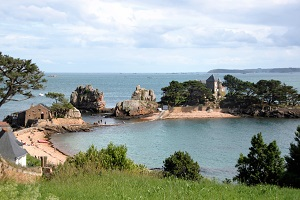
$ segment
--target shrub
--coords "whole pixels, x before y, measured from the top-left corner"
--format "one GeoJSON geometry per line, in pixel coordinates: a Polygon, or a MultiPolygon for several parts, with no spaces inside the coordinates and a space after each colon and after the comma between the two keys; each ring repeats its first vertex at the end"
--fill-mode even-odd
{"type": "Polygon", "coordinates": [[[268,145],[264,143],[261,132],[257,134],[253,136],[251,141],[252,147],[249,148],[250,151],[247,157],[241,154],[236,165],[238,173],[233,179],[241,183],[244,183],[248,185],[265,184],[278,184],[281,177],[284,171],[284,159],[280,157],[280,152],[275,140],[268,145]]]}
{"type": "Polygon", "coordinates": [[[26,157],[26,166],[29,167],[37,167],[41,166],[41,161],[38,159],[34,157],[29,154],[27,154],[26,157]]]}
{"type": "Polygon", "coordinates": [[[164,175],[165,177],[174,176],[181,179],[192,180],[198,180],[201,178],[200,171],[200,167],[196,161],[195,163],[187,152],[185,152],[178,151],[169,157],[165,159],[163,168],[164,170],[164,175]]]}
{"type": "Polygon", "coordinates": [[[57,167],[55,174],[67,174],[69,175],[81,173],[94,173],[98,174],[102,170],[143,170],[145,167],[142,165],[138,165],[128,158],[127,157],[127,148],[123,145],[117,146],[110,142],[106,148],[99,150],[92,144],[89,149],[85,152],[80,152],[72,157],[69,157],[64,164],[57,167]]]}

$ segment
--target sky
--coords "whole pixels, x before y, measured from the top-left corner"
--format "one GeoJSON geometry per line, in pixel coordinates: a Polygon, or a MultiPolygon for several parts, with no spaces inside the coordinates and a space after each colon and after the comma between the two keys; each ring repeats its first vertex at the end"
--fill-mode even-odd
{"type": "Polygon", "coordinates": [[[43,72],[71,72],[100,73],[104,72],[123,73],[146,73],[153,72],[158,73],[171,72],[206,72],[212,69],[242,69],[292,67],[300,67],[300,0],[294,0],[152,0],[41,0],[0,0],[0,53],[22,59],[31,59],[43,72]]]}

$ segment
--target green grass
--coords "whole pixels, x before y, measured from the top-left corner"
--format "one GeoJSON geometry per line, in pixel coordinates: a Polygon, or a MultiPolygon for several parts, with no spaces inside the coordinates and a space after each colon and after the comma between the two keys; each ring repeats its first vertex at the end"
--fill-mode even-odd
{"type": "Polygon", "coordinates": [[[264,185],[250,187],[242,185],[217,183],[217,182],[204,179],[199,182],[194,182],[168,178],[164,179],[157,176],[145,174],[141,174],[126,172],[112,171],[114,172],[103,172],[97,175],[80,174],[76,176],[68,177],[56,177],[50,180],[43,180],[35,184],[19,184],[8,182],[0,182],[0,199],[87,199],[174,199],[260,199],[300,199],[300,189],[282,188],[276,186],[264,185]]]}

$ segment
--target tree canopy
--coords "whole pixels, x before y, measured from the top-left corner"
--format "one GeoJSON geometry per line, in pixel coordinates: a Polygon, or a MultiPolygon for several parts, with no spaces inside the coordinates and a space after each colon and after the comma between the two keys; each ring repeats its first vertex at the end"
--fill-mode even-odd
{"type": "Polygon", "coordinates": [[[224,78],[223,86],[226,86],[228,92],[224,101],[223,99],[222,105],[226,105],[227,107],[234,106],[247,107],[254,104],[263,104],[265,103],[269,105],[275,104],[280,104],[295,105],[300,99],[300,97],[296,89],[292,86],[288,86],[282,83],[278,80],[261,80],[256,83],[252,83],[247,81],[243,81],[231,75],[225,75],[224,78]]]}
{"type": "Polygon", "coordinates": [[[54,113],[55,117],[64,117],[67,112],[74,107],[65,97],[65,95],[61,93],[49,92],[45,94],[46,96],[46,97],[50,98],[55,99],[55,103],[54,101],[52,105],[51,104],[50,110],[54,113]]]}
{"type": "Polygon", "coordinates": [[[295,138],[294,138],[296,143],[291,143],[290,146],[289,150],[290,150],[289,156],[286,156],[285,158],[286,162],[286,166],[287,170],[285,176],[285,184],[287,184],[294,187],[300,188],[300,125],[299,127],[298,125],[297,130],[295,133],[295,138]]]}
{"type": "Polygon", "coordinates": [[[248,153],[247,157],[241,154],[236,165],[238,173],[239,174],[233,178],[241,183],[244,183],[248,185],[265,184],[278,184],[282,175],[284,171],[284,159],[280,157],[281,152],[280,152],[275,140],[268,145],[264,143],[263,138],[261,133],[257,133],[259,134],[253,136],[251,141],[252,147],[249,148],[250,152],[248,153]]]}
{"type": "Polygon", "coordinates": [[[208,99],[213,100],[213,98],[212,91],[204,84],[199,81],[195,80],[192,80],[181,83],[177,81],[173,81],[169,83],[169,86],[162,88],[163,94],[161,101],[164,105],[165,104],[173,106],[190,105],[196,105],[203,104],[207,98],[208,99]]]}
{"type": "Polygon", "coordinates": [[[10,101],[18,101],[27,99],[33,97],[31,90],[43,88],[43,83],[47,81],[43,78],[44,74],[43,72],[39,70],[38,66],[30,61],[32,60],[27,60],[16,58],[11,57],[7,55],[3,55],[0,51],[0,108],[4,104],[10,101]],[[16,97],[18,98],[13,98],[16,97]]]}

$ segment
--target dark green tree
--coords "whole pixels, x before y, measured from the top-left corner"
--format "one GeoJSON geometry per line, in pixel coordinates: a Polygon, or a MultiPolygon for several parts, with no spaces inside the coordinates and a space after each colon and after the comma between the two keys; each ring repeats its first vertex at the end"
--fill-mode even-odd
{"type": "Polygon", "coordinates": [[[285,174],[284,181],[286,185],[295,187],[300,188],[300,125],[299,127],[298,125],[297,130],[295,133],[295,144],[291,143],[290,146],[289,150],[290,150],[289,156],[287,156],[285,157],[286,163],[286,169],[287,169],[285,174]]]}
{"type": "Polygon", "coordinates": [[[284,170],[284,159],[280,157],[280,152],[275,140],[268,145],[264,143],[261,132],[257,134],[253,136],[251,141],[252,147],[249,148],[250,151],[247,157],[241,154],[236,165],[238,173],[233,179],[240,183],[244,183],[248,185],[265,184],[278,184],[281,177],[282,177],[284,170]]]}
{"type": "Polygon", "coordinates": [[[200,171],[200,167],[198,163],[193,161],[193,160],[187,152],[184,152],[178,151],[169,157],[165,159],[163,168],[164,170],[164,175],[165,177],[174,176],[181,179],[192,180],[198,180],[201,178],[200,171]]]}
{"type": "Polygon", "coordinates": [[[266,102],[270,105],[276,101],[280,100],[280,98],[282,95],[280,92],[282,86],[281,85],[281,81],[277,80],[261,80],[256,83],[257,93],[262,102],[266,102]]]}
{"type": "Polygon", "coordinates": [[[7,55],[3,55],[0,51],[0,108],[4,104],[10,101],[19,101],[28,99],[33,97],[31,90],[39,89],[43,88],[43,83],[47,81],[43,78],[44,74],[42,71],[40,71],[36,64],[32,63],[31,60],[25,60],[17,58],[17,59],[7,55]],[[14,98],[17,96],[19,98],[14,98]]]}
{"type": "Polygon", "coordinates": [[[193,80],[195,81],[188,81],[181,83],[177,81],[172,81],[169,86],[162,88],[163,94],[162,98],[161,99],[161,103],[166,104],[172,106],[193,105],[197,105],[202,104],[204,103],[206,99],[212,101],[214,100],[214,98],[211,90],[207,88],[204,84],[199,81],[193,80]]]}
{"type": "Polygon", "coordinates": [[[186,88],[187,92],[187,96],[188,94],[185,104],[188,105],[195,105],[204,104],[206,99],[211,100],[211,101],[214,100],[214,97],[210,89],[206,87],[206,85],[196,80],[192,80],[184,82],[183,83],[184,88],[186,88]]]}
{"type": "Polygon", "coordinates": [[[174,106],[183,105],[186,101],[188,94],[187,90],[186,89],[183,84],[177,81],[174,81],[170,82],[169,86],[162,88],[163,94],[163,95],[161,98],[161,102],[167,104],[171,106],[174,106]]]}
{"type": "Polygon", "coordinates": [[[45,94],[46,96],[46,97],[50,98],[55,99],[55,103],[54,101],[50,108],[51,112],[53,113],[55,117],[64,117],[69,110],[75,107],[65,98],[64,94],[60,93],[49,92],[45,94]]]}

